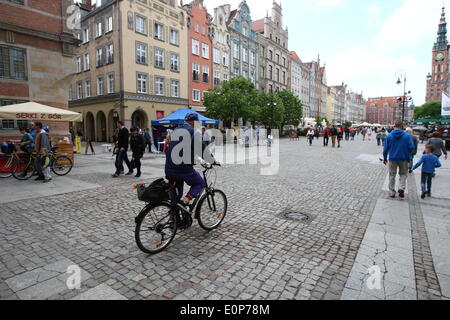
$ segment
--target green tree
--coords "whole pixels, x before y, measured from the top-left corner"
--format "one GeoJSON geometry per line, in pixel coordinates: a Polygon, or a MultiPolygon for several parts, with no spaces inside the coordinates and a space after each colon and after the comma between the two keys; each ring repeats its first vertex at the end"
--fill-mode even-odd
{"type": "Polygon", "coordinates": [[[231,127],[233,121],[242,117],[246,121],[254,121],[260,118],[256,102],[257,92],[252,82],[242,77],[238,77],[224,83],[223,83],[221,87],[210,90],[208,94],[203,98],[203,103],[206,108],[206,116],[223,121],[226,126],[231,127]]]}
{"type": "Polygon", "coordinates": [[[281,128],[287,125],[293,126],[297,127],[300,123],[302,117],[303,111],[303,107],[299,99],[293,94],[287,90],[283,90],[275,94],[282,102],[284,109],[284,114],[283,119],[281,124],[281,128]]]}
{"type": "Polygon", "coordinates": [[[260,92],[257,98],[257,104],[260,109],[260,122],[265,126],[269,128],[275,128],[279,129],[283,124],[285,111],[285,107],[281,98],[277,95],[260,92]]]}
{"type": "Polygon", "coordinates": [[[350,127],[354,124],[350,121],[346,121],[345,123],[344,121],[344,126],[347,127],[351,128],[350,127]]]}
{"type": "Polygon", "coordinates": [[[420,118],[430,117],[433,118],[437,119],[441,119],[441,102],[437,101],[438,102],[430,102],[423,105],[414,109],[414,119],[416,120],[420,118]]]}

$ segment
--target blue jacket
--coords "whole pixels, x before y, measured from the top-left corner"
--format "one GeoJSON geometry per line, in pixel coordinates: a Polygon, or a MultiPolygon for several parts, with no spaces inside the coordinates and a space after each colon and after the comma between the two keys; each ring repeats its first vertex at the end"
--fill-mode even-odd
{"type": "Polygon", "coordinates": [[[193,171],[194,170],[193,166],[195,165],[197,156],[204,159],[208,162],[213,162],[214,160],[213,156],[209,153],[207,158],[205,158],[204,152],[207,147],[205,143],[202,140],[202,133],[196,130],[187,124],[175,129],[171,136],[172,138],[170,143],[166,151],[165,173],[167,177],[177,178],[193,171]],[[189,133],[191,141],[190,145],[190,158],[184,159],[184,151],[181,146],[178,146],[183,140],[183,136],[186,132],[189,133]],[[181,163],[174,163],[175,159],[172,158],[174,149],[174,148],[178,147],[175,151],[175,155],[178,152],[181,163]],[[180,130],[186,130],[183,132],[180,130]]]}
{"type": "Polygon", "coordinates": [[[407,133],[402,130],[393,130],[387,137],[384,146],[384,151],[383,155],[386,162],[389,155],[389,161],[394,162],[401,162],[410,161],[412,158],[412,154],[414,150],[414,145],[413,140],[411,135],[407,133]]]}
{"type": "Polygon", "coordinates": [[[438,168],[442,166],[438,158],[438,157],[433,154],[426,154],[421,157],[421,158],[417,164],[413,167],[413,170],[417,169],[417,168],[423,164],[422,168],[422,172],[431,174],[435,172],[435,168],[438,168]]]}

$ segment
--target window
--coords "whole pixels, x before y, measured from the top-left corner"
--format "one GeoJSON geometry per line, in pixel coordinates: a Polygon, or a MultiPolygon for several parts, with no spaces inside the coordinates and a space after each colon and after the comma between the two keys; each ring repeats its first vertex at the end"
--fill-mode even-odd
{"type": "Polygon", "coordinates": [[[280,71],[277,67],[276,72],[276,76],[277,82],[280,82],[280,71]]]}
{"type": "Polygon", "coordinates": [[[228,52],[224,52],[222,53],[223,65],[226,67],[230,66],[229,65],[229,56],[228,52]]]}
{"type": "Polygon", "coordinates": [[[91,97],[91,80],[87,79],[89,80],[85,80],[85,86],[86,98],[91,97]]]}
{"type": "Polygon", "coordinates": [[[155,67],[160,68],[164,68],[164,51],[163,49],[155,48],[155,67]]]}
{"type": "Polygon", "coordinates": [[[248,49],[244,48],[243,49],[243,58],[242,58],[244,62],[248,62],[248,49]]]}
{"type": "MultiPolygon", "coordinates": [[[[28,127],[28,121],[24,120],[1,120],[0,123],[0,129],[18,129],[21,127],[28,127]]],[[[3,106],[22,103],[27,102],[27,101],[22,100],[4,99],[0,99],[0,107],[3,106]]],[[[69,94],[71,90],[72,89],[70,89],[69,94]]]]}
{"type": "Polygon", "coordinates": [[[97,95],[104,95],[104,81],[103,77],[98,77],[97,80],[97,95]]]}
{"type": "Polygon", "coordinates": [[[97,67],[101,67],[103,64],[103,48],[98,48],[96,51],[96,65],[97,67]]]}
{"type": "Polygon", "coordinates": [[[106,56],[107,64],[112,64],[114,61],[113,56],[114,58],[113,45],[114,44],[108,44],[106,47],[106,56]]]}
{"type": "Polygon", "coordinates": [[[146,35],[147,33],[147,22],[146,18],[140,16],[136,16],[135,26],[135,30],[138,34],[139,33],[146,35]]]}
{"type": "Polygon", "coordinates": [[[227,74],[223,74],[223,81],[226,82],[229,80],[229,75],[227,74]]]}
{"type": "Polygon", "coordinates": [[[102,27],[102,22],[97,22],[96,25],[96,38],[101,37],[102,35],[102,31],[103,31],[102,29],[103,25],[102,27]]]}
{"type": "Polygon", "coordinates": [[[111,32],[113,29],[113,20],[112,16],[108,17],[107,16],[106,23],[106,33],[111,32]]]}
{"type": "Polygon", "coordinates": [[[206,34],[206,30],[205,25],[202,25],[202,35],[205,35],[206,34]]]}
{"type": "Polygon", "coordinates": [[[68,99],[69,101],[73,100],[73,92],[72,85],[69,85],[68,95],[68,99]]]}
{"type": "Polygon", "coordinates": [[[137,77],[137,92],[140,93],[146,94],[147,92],[147,75],[145,74],[139,73],[137,77]]]}
{"type": "Polygon", "coordinates": [[[209,59],[209,45],[204,43],[202,43],[202,54],[203,58],[209,59]]]}
{"type": "Polygon", "coordinates": [[[89,28],[85,28],[83,31],[83,43],[85,43],[89,42],[90,38],[90,30],[89,28]]]}
{"type": "Polygon", "coordinates": [[[147,64],[147,45],[142,43],[137,42],[136,45],[136,63],[141,64],[147,64]]]}
{"type": "Polygon", "coordinates": [[[179,45],[179,32],[177,30],[171,29],[170,32],[170,44],[177,45],[179,45]]]}
{"type": "Polygon", "coordinates": [[[280,62],[280,58],[279,54],[276,54],[277,61],[278,65],[280,62]]]}
{"type": "Polygon", "coordinates": [[[271,60],[272,62],[273,58],[273,51],[271,50],[269,50],[269,60],[271,60]]]}
{"type": "Polygon", "coordinates": [[[215,87],[219,87],[220,85],[220,72],[214,71],[214,75],[213,84],[215,87]]]}
{"type": "Polygon", "coordinates": [[[203,66],[203,82],[205,83],[209,83],[209,67],[207,66],[203,66]]]}
{"type": "Polygon", "coordinates": [[[81,81],[80,81],[78,82],[77,83],[77,99],[82,99],[83,97],[83,86],[81,81]]]}
{"type": "Polygon", "coordinates": [[[287,67],[286,66],[286,58],[283,58],[283,66],[287,67]]]}
{"type": "Polygon", "coordinates": [[[24,0],[7,0],[7,1],[17,4],[24,5],[24,0]]]}
{"type": "Polygon", "coordinates": [[[108,94],[114,93],[115,89],[115,78],[114,73],[110,73],[109,75],[108,73],[108,83],[107,90],[108,94]]]}
{"type": "Polygon", "coordinates": [[[250,64],[252,65],[256,65],[256,56],[255,52],[251,51],[250,52],[250,64]]]}
{"type": "Polygon", "coordinates": [[[195,27],[195,30],[198,34],[199,32],[199,24],[197,23],[195,27]]]}
{"type": "Polygon", "coordinates": [[[200,65],[196,63],[193,63],[193,80],[195,81],[199,81],[200,79],[200,65]]]}
{"type": "Polygon", "coordinates": [[[213,62],[217,64],[220,64],[220,50],[216,48],[213,48],[213,62]]]}
{"type": "Polygon", "coordinates": [[[171,53],[171,71],[179,72],[179,58],[178,54],[171,53]]]}
{"type": "Polygon", "coordinates": [[[233,43],[233,55],[235,59],[239,59],[239,48],[237,43],[233,43]]]}
{"type": "Polygon", "coordinates": [[[160,77],[156,77],[155,80],[155,94],[158,95],[164,95],[164,78],[160,77]]]}
{"type": "Polygon", "coordinates": [[[194,88],[193,93],[193,95],[192,100],[196,102],[200,102],[200,92],[199,90],[195,90],[194,88]]]}
{"type": "Polygon", "coordinates": [[[269,80],[273,80],[273,68],[270,64],[269,67],[269,80]]]}
{"type": "Polygon", "coordinates": [[[195,39],[192,39],[192,54],[196,55],[200,55],[199,41],[195,39]]]}
{"type": "Polygon", "coordinates": [[[82,71],[81,58],[82,57],[76,57],[76,65],[77,73],[80,73],[82,71]]]}
{"type": "Polygon", "coordinates": [[[171,80],[171,96],[177,98],[179,97],[179,81],[177,80],[171,80]]]}
{"type": "Polygon", "coordinates": [[[90,70],[90,58],[89,53],[85,53],[84,56],[84,62],[83,60],[84,67],[84,71],[86,71],[90,70]]]}
{"type": "Polygon", "coordinates": [[[164,28],[163,25],[159,24],[160,23],[155,23],[154,26],[154,38],[160,40],[164,40],[163,37],[163,32],[164,28]]]}
{"type": "Polygon", "coordinates": [[[243,27],[243,34],[244,36],[248,36],[248,28],[247,27],[243,27]]]}
{"type": "Polygon", "coordinates": [[[286,74],[283,70],[282,75],[282,83],[285,84],[286,82],[285,83],[286,78],[286,74]]]}

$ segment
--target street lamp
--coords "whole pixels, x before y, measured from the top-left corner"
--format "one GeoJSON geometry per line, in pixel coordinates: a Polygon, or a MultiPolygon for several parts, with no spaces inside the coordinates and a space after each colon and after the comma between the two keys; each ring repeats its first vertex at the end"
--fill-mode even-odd
{"type": "Polygon", "coordinates": [[[403,93],[403,97],[398,99],[398,101],[402,100],[402,117],[401,119],[404,124],[405,121],[405,110],[407,102],[407,98],[409,98],[409,100],[412,100],[413,99],[407,96],[412,93],[411,92],[411,91],[406,92],[406,84],[407,80],[406,75],[406,71],[402,70],[398,70],[400,71],[397,71],[396,76],[398,79],[396,83],[398,84],[396,85],[401,85],[403,82],[404,88],[403,93]]]}

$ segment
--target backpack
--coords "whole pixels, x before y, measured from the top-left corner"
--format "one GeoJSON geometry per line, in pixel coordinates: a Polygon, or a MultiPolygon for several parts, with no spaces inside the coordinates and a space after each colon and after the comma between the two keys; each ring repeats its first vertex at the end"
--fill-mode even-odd
{"type": "Polygon", "coordinates": [[[137,189],[138,199],[141,201],[151,203],[159,203],[170,200],[170,196],[169,193],[170,189],[170,185],[165,181],[166,180],[162,178],[157,180],[152,183],[147,187],[143,185],[138,186],[137,189]]]}
{"type": "Polygon", "coordinates": [[[14,144],[10,142],[6,143],[5,143],[1,145],[1,152],[5,154],[12,154],[14,151],[14,144]]]}

